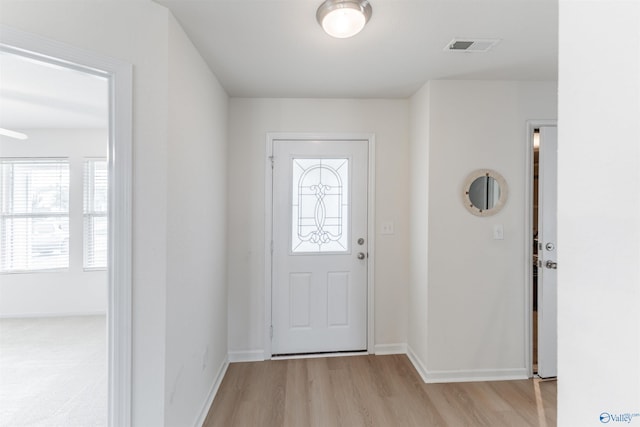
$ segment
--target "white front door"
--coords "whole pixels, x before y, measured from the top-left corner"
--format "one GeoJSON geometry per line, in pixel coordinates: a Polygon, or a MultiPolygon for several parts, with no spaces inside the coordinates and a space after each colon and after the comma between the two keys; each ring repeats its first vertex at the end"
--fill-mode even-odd
{"type": "Polygon", "coordinates": [[[538,252],[538,375],[543,378],[557,377],[557,237],[557,128],[550,126],[540,127],[539,176],[538,252]]]}
{"type": "Polygon", "coordinates": [[[367,350],[367,254],[368,140],[335,141],[273,140],[273,205],[272,354],[289,354],[367,350]]]}

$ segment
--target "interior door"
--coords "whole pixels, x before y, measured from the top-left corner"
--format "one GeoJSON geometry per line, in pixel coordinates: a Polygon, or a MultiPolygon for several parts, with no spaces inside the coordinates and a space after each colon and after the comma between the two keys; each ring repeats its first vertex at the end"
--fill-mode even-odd
{"type": "Polygon", "coordinates": [[[538,375],[543,378],[557,377],[557,254],[558,250],[556,237],[557,227],[557,128],[550,126],[540,128],[539,175],[539,188],[538,192],[539,202],[538,231],[539,238],[538,242],[538,375]]]}
{"type": "Polygon", "coordinates": [[[367,350],[367,261],[368,245],[367,226],[368,140],[333,141],[309,141],[275,140],[273,144],[273,207],[272,354],[291,354],[367,350]]]}

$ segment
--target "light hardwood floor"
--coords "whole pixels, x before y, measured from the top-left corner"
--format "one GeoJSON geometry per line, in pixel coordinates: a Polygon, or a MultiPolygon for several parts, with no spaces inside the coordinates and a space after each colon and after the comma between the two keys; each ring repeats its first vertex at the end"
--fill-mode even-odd
{"type": "Polygon", "coordinates": [[[205,422],[204,427],[267,427],[288,426],[292,427],[377,426],[383,427],[440,426],[501,426],[518,427],[522,426],[551,427],[556,425],[556,382],[529,380],[494,382],[424,384],[408,359],[405,355],[376,356],[366,355],[346,357],[299,359],[230,364],[205,422]]]}

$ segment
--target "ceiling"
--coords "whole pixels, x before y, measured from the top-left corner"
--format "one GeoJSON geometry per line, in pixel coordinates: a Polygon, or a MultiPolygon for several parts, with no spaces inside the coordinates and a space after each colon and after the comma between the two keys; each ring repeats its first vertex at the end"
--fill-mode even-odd
{"type": "Polygon", "coordinates": [[[0,51],[0,127],[12,130],[46,128],[106,128],[108,121],[108,79],[67,68],[47,63],[11,53],[0,51]]]}
{"type": "MultiPolygon", "coordinates": [[[[430,79],[557,80],[558,0],[371,0],[373,16],[363,31],[351,39],[335,39],[325,34],[314,18],[321,0],[154,0],[170,9],[231,97],[404,98],[410,96],[430,79]],[[501,39],[500,43],[487,53],[451,52],[443,50],[454,38],[501,39]]],[[[107,79],[0,51],[0,127],[11,129],[56,128],[105,128],[108,116],[107,79]]]]}
{"type": "Polygon", "coordinates": [[[170,9],[231,97],[315,97],[364,98],[402,98],[410,96],[428,80],[446,79],[519,80],[557,80],[558,48],[558,1],[553,0],[371,0],[373,16],[363,31],[351,39],[335,39],[325,34],[316,21],[315,13],[322,0],[154,0],[170,9]],[[500,43],[487,53],[451,52],[443,50],[453,38],[501,39],[500,43]]]}

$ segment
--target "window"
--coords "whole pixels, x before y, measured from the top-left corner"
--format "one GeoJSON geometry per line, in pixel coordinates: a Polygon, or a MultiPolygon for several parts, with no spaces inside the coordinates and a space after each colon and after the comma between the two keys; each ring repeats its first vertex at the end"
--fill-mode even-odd
{"type": "Polygon", "coordinates": [[[69,162],[65,159],[18,159],[0,158],[0,272],[36,271],[68,268],[69,264],[69,162]]]}
{"type": "Polygon", "coordinates": [[[108,186],[107,161],[104,159],[86,159],[84,165],[84,269],[106,269],[107,265],[107,241],[108,237],[107,220],[108,186]]]}

